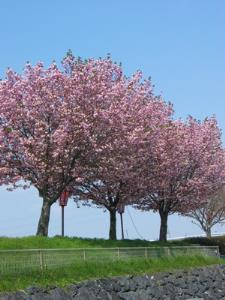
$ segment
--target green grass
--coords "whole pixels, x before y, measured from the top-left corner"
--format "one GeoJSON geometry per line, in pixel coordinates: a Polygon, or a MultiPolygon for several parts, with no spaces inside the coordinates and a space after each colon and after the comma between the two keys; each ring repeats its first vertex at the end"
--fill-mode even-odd
{"type": "Polygon", "coordinates": [[[67,267],[59,268],[55,268],[50,270],[40,271],[35,271],[27,273],[21,273],[20,276],[5,275],[0,277],[0,291],[12,291],[24,289],[32,285],[46,287],[55,286],[64,287],[70,284],[79,282],[83,280],[101,278],[106,278],[120,275],[131,274],[137,274],[152,273],[197,267],[221,263],[221,260],[212,257],[194,256],[189,256],[183,257],[176,257],[153,259],[134,259],[125,261],[91,262],[78,262],[67,267]]]}
{"type": "Polygon", "coordinates": [[[75,237],[73,238],[67,237],[61,238],[63,237],[42,237],[30,236],[28,237],[18,238],[0,237],[0,249],[32,249],[67,248],[94,248],[117,247],[140,247],[163,246],[177,246],[190,245],[190,242],[180,241],[169,241],[164,243],[160,242],[151,242],[143,240],[120,240],[116,241],[101,239],[97,239],[79,238],[75,237]]]}

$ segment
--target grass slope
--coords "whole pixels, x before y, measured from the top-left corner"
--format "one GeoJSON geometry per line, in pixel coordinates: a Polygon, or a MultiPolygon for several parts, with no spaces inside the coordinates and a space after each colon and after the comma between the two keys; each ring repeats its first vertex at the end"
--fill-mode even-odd
{"type": "Polygon", "coordinates": [[[0,237],[0,249],[32,249],[67,248],[89,248],[120,247],[140,247],[163,246],[180,246],[192,244],[190,242],[182,241],[169,241],[164,243],[160,242],[151,242],[143,240],[118,240],[116,241],[101,239],[77,238],[77,237],[72,238],[68,237],[46,237],[28,236],[30,237],[14,238],[4,237],[0,237]]]}

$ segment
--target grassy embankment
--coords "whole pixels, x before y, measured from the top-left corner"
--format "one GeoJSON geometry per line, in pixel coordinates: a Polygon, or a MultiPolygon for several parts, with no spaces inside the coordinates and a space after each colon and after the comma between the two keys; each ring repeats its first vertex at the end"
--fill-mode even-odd
{"type": "MultiPolygon", "coordinates": [[[[151,258],[146,259],[142,258],[125,260],[109,261],[77,261],[77,262],[65,267],[43,270],[38,270],[26,272],[21,272],[19,275],[5,274],[0,275],[0,291],[10,291],[22,289],[32,285],[41,286],[62,286],[88,279],[103,278],[128,274],[138,274],[151,273],[166,271],[171,271],[177,269],[184,269],[221,263],[221,260],[212,257],[192,256],[181,257],[159,258],[155,259],[151,258]]],[[[0,240],[0,249],[9,249],[66,248],[89,248],[120,247],[129,247],[174,246],[183,246],[193,244],[193,241],[181,241],[162,243],[137,240],[113,241],[97,239],[63,238],[59,237],[49,238],[36,237],[14,238],[8,238],[2,237],[0,240]]]]}
{"type": "Polygon", "coordinates": [[[181,246],[190,245],[190,242],[180,241],[169,241],[164,243],[160,242],[151,242],[143,240],[117,240],[117,241],[101,239],[79,238],[75,237],[73,238],[67,237],[61,238],[63,237],[52,237],[48,238],[44,237],[29,236],[29,237],[18,238],[0,237],[0,249],[42,249],[65,248],[95,248],[128,247],[139,247],[174,246],[181,246]]]}

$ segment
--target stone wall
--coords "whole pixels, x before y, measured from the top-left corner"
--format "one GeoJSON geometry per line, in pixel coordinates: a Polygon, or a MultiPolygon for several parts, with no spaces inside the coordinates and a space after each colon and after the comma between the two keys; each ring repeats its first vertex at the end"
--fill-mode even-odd
{"type": "Polygon", "coordinates": [[[155,300],[172,299],[176,300],[181,299],[213,299],[211,300],[225,299],[225,266],[221,265],[219,266],[213,266],[189,270],[163,273],[153,275],[133,276],[126,276],[109,279],[102,279],[83,282],[79,284],[69,286],[65,289],[54,287],[48,289],[33,287],[27,289],[16,293],[10,293],[0,294],[0,300],[65,300],[69,299],[84,300],[95,300],[99,299],[108,300],[146,300],[150,299],[155,300]]]}

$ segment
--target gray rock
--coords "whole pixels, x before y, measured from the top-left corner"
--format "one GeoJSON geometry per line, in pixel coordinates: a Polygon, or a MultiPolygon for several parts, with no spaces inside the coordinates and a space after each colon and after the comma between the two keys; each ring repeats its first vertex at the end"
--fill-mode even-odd
{"type": "Polygon", "coordinates": [[[17,292],[15,293],[4,293],[0,295],[0,300],[27,300],[29,299],[29,295],[28,297],[24,292],[17,292]]]}

